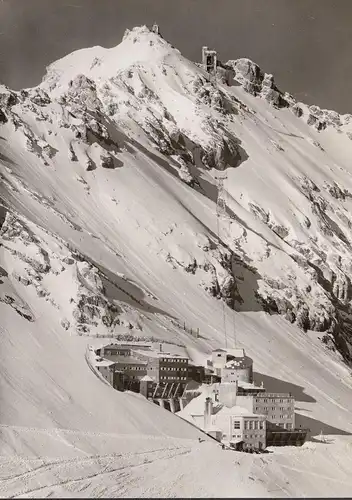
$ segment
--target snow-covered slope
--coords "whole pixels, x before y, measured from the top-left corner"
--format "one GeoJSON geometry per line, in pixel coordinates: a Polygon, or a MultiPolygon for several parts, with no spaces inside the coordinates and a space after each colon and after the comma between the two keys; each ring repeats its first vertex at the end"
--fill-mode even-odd
{"type": "Polygon", "coordinates": [[[326,448],[340,461],[350,452],[351,373],[344,361],[351,361],[350,311],[351,305],[351,205],[352,187],[350,117],[308,106],[277,90],[272,78],[247,60],[229,61],[220,68],[217,82],[158,36],[144,27],[127,32],[122,43],[114,49],[95,48],[78,51],[51,65],[40,87],[16,93],[4,87],[0,88],[0,315],[0,369],[1,478],[6,478],[1,495],[16,495],[30,491],[56,495],[88,488],[89,494],[141,494],[141,486],[151,494],[223,496],[302,494],[319,495],[332,494],[323,480],[301,483],[296,474],[315,456],[319,467],[314,474],[335,479],[335,490],[344,495],[352,483],[344,466],[332,474],[324,455],[326,448]],[[310,427],[313,434],[333,434],[330,445],[310,443],[300,450],[281,450],[262,467],[257,457],[227,455],[218,462],[216,443],[198,443],[199,432],[187,423],[135,395],[121,394],[102,383],[89,369],[85,359],[86,347],[97,336],[117,336],[170,341],[185,346],[195,362],[213,347],[238,342],[254,360],[258,380],[264,380],[268,389],[293,392],[297,401],[297,424],[310,427]],[[171,454],[168,481],[156,487],[151,478],[158,469],[150,458],[142,467],[145,483],[131,475],[125,490],[109,487],[121,468],[139,467],[137,451],[171,454]],[[190,458],[199,465],[199,477],[206,477],[206,460],[212,460],[221,483],[195,481],[193,490],[187,486],[190,458]],[[217,180],[221,174],[224,178],[226,214],[216,218],[217,180]],[[12,474],[13,455],[33,458],[23,476],[12,474]],[[235,459],[239,462],[238,491],[227,477],[235,459]],[[74,459],[78,476],[69,481],[59,476],[74,459]],[[111,465],[113,456],[127,452],[131,463],[111,465]],[[198,340],[187,332],[192,328],[201,330],[198,340]],[[222,82],[224,75],[234,76],[229,86],[222,82]],[[112,476],[102,458],[104,454],[113,469],[112,476]],[[55,468],[42,460],[57,460],[55,468]],[[250,481],[248,468],[255,467],[250,481]]]}

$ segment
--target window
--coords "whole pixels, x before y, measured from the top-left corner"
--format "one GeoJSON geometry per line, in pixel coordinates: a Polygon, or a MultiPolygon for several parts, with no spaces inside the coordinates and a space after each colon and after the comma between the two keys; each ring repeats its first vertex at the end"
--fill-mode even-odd
{"type": "Polygon", "coordinates": [[[240,421],[236,421],[238,420],[234,421],[234,428],[236,429],[240,429],[241,425],[240,427],[240,421]]]}
{"type": "Polygon", "coordinates": [[[264,423],[265,422],[261,421],[259,423],[259,429],[261,429],[261,431],[264,427],[264,423]]]}
{"type": "Polygon", "coordinates": [[[247,422],[249,423],[249,429],[253,429],[253,426],[254,422],[252,421],[247,422]]]}
{"type": "Polygon", "coordinates": [[[272,410],[275,410],[275,407],[271,407],[272,410]]]}

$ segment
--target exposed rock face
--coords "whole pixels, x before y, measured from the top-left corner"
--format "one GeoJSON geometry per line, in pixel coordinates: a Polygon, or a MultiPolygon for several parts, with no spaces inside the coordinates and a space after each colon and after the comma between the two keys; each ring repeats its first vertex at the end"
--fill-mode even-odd
{"type": "Polygon", "coordinates": [[[0,125],[1,123],[3,124],[7,122],[8,120],[4,112],[0,109],[0,125]]]}
{"type": "Polygon", "coordinates": [[[70,82],[69,86],[69,90],[66,99],[69,100],[70,104],[74,104],[77,111],[83,106],[89,110],[96,110],[101,107],[101,103],[97,96],[95,83],[84,75],[79,75],[70,82]]]}
{"type": "Polygon", "coordinates": [[[109,328],[120,324],[119,315],[120,310],[116,305],[108,303],[102,296],[94,295],[88,295],[84,293],[80,293],[77,304],[73,311],[73,317],[77,324],[76,325],[77,330],[82,332],[89,333],[91,325],[97,327],[100,322],[105,326],[109,328]]]}
{"type": "Polygon", "coordinates": [[[213,146],[210,150],[204,150],[201,156],[201,159],[204,165],[209,169],[214,168],[218,170],[223,170],[229,167],[235,167],[239,164],[241,160],[241,156],[237,147],[237,144],[231,138],[223,137],[218,140],[213,146]]]}
{"type": "MultiPolygon", "coordinates": [[[[265,98],[271,105],[277,108],[288,107],[297,117],[301,117],[307,121],[307,123],[319,131],[323,130],[328,126],[332,126],[338,130],[342,129],[344,125],[348,125],[351,121],[351,115],[341,115],[335,111],[322,109],[315,105],[307,106],[297,102],[295,98],[289,94],[278,89],[275,83],[273,75],[265,73],[258,65],[249,59],[245,58],[235,60],[231,60],[222,66],[234,70],[234,78],[246,91],[254,96],[265,98]],[[302,108],[307,108],[306,113],[302,108]]],[[[352,132],[346,131],[347,136],[352,132]]]]}
{"type": "Polygon", "coordinates": [[[234,69],[235,73],[235,78],[243,87],[247,92],[255,96],[260,96],[264,98],[272,105],[278,108],[288,107],[290,103],[286,99],[284,94],[278,90],[275,84],[273,75],[269,74],[263,72],[258,65],[249,59],[243,58],[237,60],[229,61],[226,64],[234,69]]]}
{"type": "Polygon", "coordinates": [[[227,62],[227,65],[231,66],[235,71],[235,77],[238,82],[242,84],[246,91],[254,95],[258,95],[262,89],[262,83],[264,79],[264,74],[258,65],[249,59],[242,58],[237,60],[227,62]]]}
{"type": "Polygon", "coordinates": [[[113,156],[110,153],[106,152],[107,153],[102,153],[100,157],[101,165],[104,168],[110,169],[114,169],[115,168],[115,164],[113,156]]]}

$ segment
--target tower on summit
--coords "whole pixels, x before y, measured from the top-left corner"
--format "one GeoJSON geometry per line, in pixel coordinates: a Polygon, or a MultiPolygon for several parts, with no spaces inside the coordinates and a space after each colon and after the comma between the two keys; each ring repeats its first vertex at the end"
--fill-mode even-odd
{"type": "Polygon", "coordinates": [[[202,49],[202,65],[203,67],[209,74],[216,75],[217,61],[217,52],[214,50],[210,50],[207,46],[203,46],[202,49]]]}
{"type": "Polygon", "coordinates": [[[158,24],[154,23],[152,27],[152,32],[153,32],[158,35],[160,35],[160,29],[158,24]]]}

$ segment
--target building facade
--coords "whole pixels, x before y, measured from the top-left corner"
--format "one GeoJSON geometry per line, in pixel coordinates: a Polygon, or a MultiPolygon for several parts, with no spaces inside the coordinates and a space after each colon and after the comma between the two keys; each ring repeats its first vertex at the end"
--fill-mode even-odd
{"type": "Polygon", "coordinates": [[[270,393],[264,392],[253,396],[253,412],[256,413],[265,415],[268,423],[268,428],[272,428],[279,427],[288,430],[295,430],[295,401],[292,395],[285,393],[270,393]]]}
{"type": "Polygon", "coordinates": [[[136,349],[146,351],[152,351],[152,343],[132,342],[116,342],[99,348],[95,350],[96,354],[107,358],[113,356],[130,356],[133,349],[136,349]]]}
{"type": "Polygon", "coordinates": [[[266,420],[265,416],[252,413],[245,408],[238,406],[234,406],[230,408],[224,407],[219,410],[221,411],[214,412],[212,399],[208,397],[205,402],[204,419],[204,430],[207,431],[213,429],[221,430],[221,440],[222,442],[239,450],[262,450],[266,448],[266,420]]]}
{"type": "Polygon", "coordinates": [[[105,360],[101,359],[96,365],[96,367],[99,372],[104,378],[107,382],[113,386],[114,377],[114,373],[117,369],[117,367],[115,363],[108,360],[105,360]]]}
{"type": "Polygon", "coordinates": [[[123,372],[125,379],[129,379],[133,381],[142,379],[147,373],[147,363],[131,357],[122,358],[120,359],[115,358],[115,362],[117,370],[123,372]]]}
{"type": "Polygon", "coordinates": [[[214,50],[209,49],[207,46],[203,46],[202,49],[202,65],[205,70],[209,73],[214,75],[216,74],[217,64],[217,52],[214,50]]]}
{"type": "Polygon", "coordinates": [[[123,391],[125,387],[125,376],[123,372],[121,371],[115,370],[113,376],[113,388],[119,391],[123,391]]]}
{"type": "Polygon", "coordinates": [[[192,365],[188,363],[188,380],[192,380],[197,382],[201,384],[202,383],[206,380],[206,371],[204,366],[192,365]]]}
{"type": "Polygon", "coordinates": [[[142,352],[134,350],[133,352],[133,356],[147,363],[147,373],[155,382],[164,384],[169,383],[175,383],[186,384],[188,379],[188,358],[183,356],[173,355],[160,351],[142,352]]]}
{"type": "Polygon", "coordinates": [[[217,349],[212,352],[211,360],[210,358],[207,362],[207,369],[213,370],[214,374],[221,377],[221,382],[229,382],[233,383],[237,381],[248,383],[253,383],[253,361],[250,357],[246,356],[244,349],[217,349]]]}
{"type": "MultiPolygon", "coordinates": [[[[220,389],[219,394],[220,396],[219,400],[226,404],[237,404],[256,414],[265,415],[268,428],[279,428],[292,431],[295,427],[295,418],[294,407],[295,403],[294,399],[290,394],[284,393],[272,393],[264,392],[241,394],[238,392],[235,398],[234,392],[231,397],[231,392],[227,393],[222,393],[220,389]]],[[[220,384],[221,389],[222,384],[220,384]]]]}

